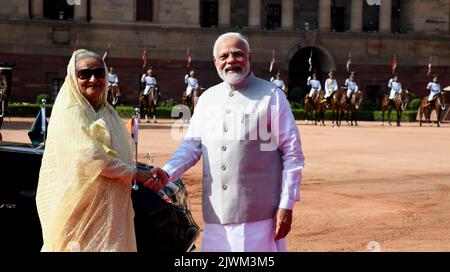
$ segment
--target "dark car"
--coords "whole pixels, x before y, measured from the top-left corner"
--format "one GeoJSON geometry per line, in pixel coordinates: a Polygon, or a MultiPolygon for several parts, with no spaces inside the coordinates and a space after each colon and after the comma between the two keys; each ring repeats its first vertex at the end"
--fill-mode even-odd
{"type": "MultiPolygon", "coordinates": [[[[43,146],[35,146],[30,144],[0,141],[0,251],[39,252],[43,244],[42,231],[37,211],[35,199],[42,157],[44,150],[43,146]]],[[[176,205],[168,203],[153,191],[142,186],[136,191],[132,191],[131,195],[135,212],[135,227],[138,252],[181,252],[193,250],[195,241],[199,234],[199,229],[190,212],[186,189],[181,179],[174,183],[179,187],[175,193],[167,188],[163,189],[176,205]]],[[[140,163],[137,167],[152,167],[140,163]]]]}

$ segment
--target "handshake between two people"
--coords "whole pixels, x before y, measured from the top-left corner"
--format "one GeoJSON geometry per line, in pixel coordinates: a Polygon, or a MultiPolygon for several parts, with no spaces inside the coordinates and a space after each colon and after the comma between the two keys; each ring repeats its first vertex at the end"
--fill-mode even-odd
{"type": "Polygon", "coordinates": [[[146,187],[151,189],[156,192],[158,192],[166,186],[169,181],[169,175],[162,169],[158,167],[153,168],[149,170],[145,169],[140,169],[138,168],[135,178],[136,181],[142,184],[146,187]]]}

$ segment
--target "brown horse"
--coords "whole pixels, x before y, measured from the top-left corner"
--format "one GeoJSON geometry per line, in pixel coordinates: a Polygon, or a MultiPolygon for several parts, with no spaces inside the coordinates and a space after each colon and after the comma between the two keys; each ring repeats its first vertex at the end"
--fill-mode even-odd
{"type": "Polygon", "coordinates": [[[12,77],[12,67],[16,64],[11,64],[1,63],[0,66],[0,128],[1,128],[3,121],[3,119],[7,111],[8,101],[11,93],[12,77]]]}
{"type": "Polygon", "coordinates": [[[441,118],[441,114],[446,108],[445,93],[441,92],[433,98],[433,99],[429,104],[428,101],[428,96],[423,98],[421,102],[419,110],[420,120],[420,126],[422,126],[422,118],[425,113],[425,115],[426,121],[431,124],[430,116],[432,111],[435,110],[437,119],[437,126],[440,127],[441,118]]]}
{"type": "Polygon", "coordinates": [[[308,94],[306,94],[304,98],[305,118],[305,123],[308,124],[308,120],[309,116],[313,120],[313,112],[314,114],[314,124],[317,125],[317,124],[325,126],[324,119],[324,111],[325,105],[323,101],[324,93],[323,89],[315,92],[312,97],[312,101],[311,105],[308,99],[308,94]]]}
{"type": "Polygon", "coordinates": [[[392,101],[388,101],[388,96],[384,94],[381,105],[382,117],[382,125],[384,125],[384,115],[387,108],[388,111],[388,117],[389,125],[393,125],[391,123],[391,112],[394,108],[395,109],[397,113],[397,126],[400,126],[401,114],[403,110],[405,110],[409,101],[409,91],[410,90],[406,89],[399,95],[397,93],[392,101]]]}
{"type": "Polygon", "coordinates": [[[115,108],[119,100],[120,95],[120,89],[118,85],[110,85],[108,88],[108,92],[107,99],[109,104],[115,108]]]}
{"type": "Polygon", "coordinates": [[[341,87],[331,95],[331,98],[330,107],[332,111],[332,126],[336,126],[340,127],[341,121],[345,111],[346,103],[345,95],[345,91],[344,87],[341,87]]]}
{"type": "Polygon", "coordinates": [[[349,122],[349,115],[350,117],[351,126],[353,126],[353,120],[355,124],[355,126],[358,126],[357,120],[358,118],[358,112],[364,96],[362,91],[358,89],[358,91],[352,93],[347,106],[346,119],[348,124],[349,122]]]}
{"type": "Polygon", "coordinates": [[[145,96],[143,90],[141,91],[139,96],[139,100],[141,119],[145,116],[145,119],[148,124],[149,120],[149,116],[153,116],[153,122],[157,124],[156,117],[156,109],[158,101],[158,92],[157,87],[151,87],[148,92],[145,96]]]}

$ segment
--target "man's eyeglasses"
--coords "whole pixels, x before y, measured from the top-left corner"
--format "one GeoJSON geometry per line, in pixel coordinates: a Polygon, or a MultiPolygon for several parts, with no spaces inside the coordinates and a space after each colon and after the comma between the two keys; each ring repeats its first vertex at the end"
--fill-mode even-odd
{"type": "Polygon", "coordinates": [[[83,69],[78,71],[77,74],[78,78],[84,80],[90,79],[92,76],[93,74],[96,79],[104,78],[105,76],[105,69],[103,68],[96,68],[94,69],[83,69]]]}

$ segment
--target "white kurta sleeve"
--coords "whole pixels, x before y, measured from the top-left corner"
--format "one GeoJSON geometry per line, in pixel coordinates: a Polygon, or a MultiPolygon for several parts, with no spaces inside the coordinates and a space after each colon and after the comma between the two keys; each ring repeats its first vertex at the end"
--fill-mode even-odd
{"type": "MultiPolygon", "coordinates": [[[[198,134],[198,128],[201,127],[201,122],[197,119],[202,115],[200,110],[201,108],[197,106],[196,111],[192,117],[190,123],[188,130],[184,136],[181,144],[166,164],[162,168],[169,176],[170,181],[173,181],[181,177],[182,174],[198,162],[202,154],[202,145],[200,137],[198,134]]],[[[201,98],[198,103],[201,104],[201,98]]]]}
{"type": "Polygon", "coordinates": [[[297,127],[288,101],[283,93],[278,89],[274,91],[269,104],[268,120],[270,127],[272,122],[278,122],[279,132],[273,134],[278,144],[278,148],[282,153],[283,168],[282,173],[282,185],[279,208],[293,209],[295,202],[300,201],[300,188],[299,186],[302,179],[302,170],[304,166],[304,156],[301,145],[300,134],[297,127]]]}

